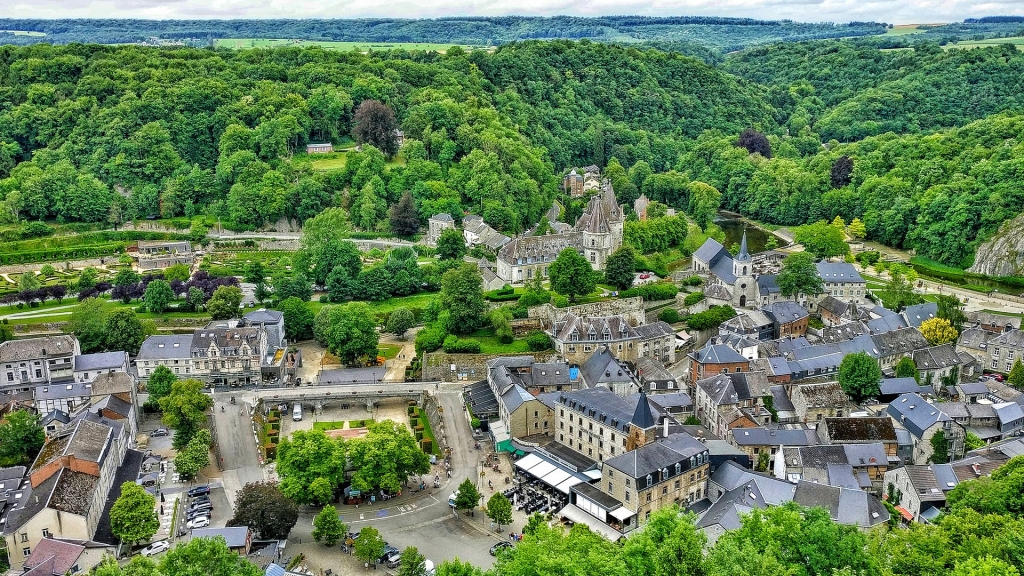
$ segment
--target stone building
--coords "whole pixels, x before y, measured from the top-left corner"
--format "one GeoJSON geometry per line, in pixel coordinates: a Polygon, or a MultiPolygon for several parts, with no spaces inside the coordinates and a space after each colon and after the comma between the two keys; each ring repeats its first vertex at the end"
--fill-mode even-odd
{"type": "Polygon", "coordinates": [[[603,270],[608,257],[622,245],[624,218],[623,210],[616,202],[615,194],[609,181],[602,185],[601,192],[591,197],[584,212],[571,231],[541,236],[518,236],[502,246],[498,253],[496,274],[505,282],[512,284],[523,284],[537,277],[544,278],[548,277],[548,268],[562,250],[573,248],[579,251],[595,270],[603,270]]]}
{"type": "Polygon", "coordinates": [[[759,372],[720,373],[697,381],[694,390],[695,415],[712,434],[722,437],[741,420],[745,421],[742,425],[758,426],[770,423],[771,415],[764,406],[764,397],[770,394],[766,374],[759,372]]]}
{"type": "Polygon", "coordinates": [[[1024,331],[1013,329],[1002,332],[987,342],[988,355],[987,362],[983,363],[985,368],[996,372],[1009,373],[1016,360],[1024,360],[1024,331]]]}
{"type": "Polygon", "coordinates": [[[29,391],[35,386],[65,380],[73,380],[73,358],[80,355],[79,343],[75,337],[67,335],[58,335],[7,341],[0,343],[0,364],[4,374],[0,381],[0,391],[7,392],[29,391]]]}
{"type": "Polygon", "coordinates": [[[690,364],[689,377],[691,382],[699,380],[713,375],[743,372],[749,371],[749,360],[741,355],[733,349],[723,344],[714,344],[697,351],[691,352],[688,356],[690,364]]]}
{"type": "Polygon", "coordinates": [[[635,405],[607,388],[599,386],[591,388],[559,393],[551,399],[557,428],[557,442],[592,460],[601,462],[631,451],[654,439],[656,424],[646,394],[640,394],[635,405]]]}
{"type": "Polygon", "coordinates": [[[190,242],[185,240],[177,241],[139,241],[137,248],[138,266],[141,271],[163,269],[177,264],[192,265],[195,258],[195,253],[190,242]]]}
{"type": "Polygon", "coordinates": [[[837,381],[813,384],[806,384],[795,386],[791,394],[791,399],[799,419],[804,422],[820,422],[825,418],[842,417],[847,416],[856,408],[837,381]]]}
{"type": "Polygon", "coordinates": [[[618,360],[629,362],[633,362],[640,357],[650,357],[665,363],[672,363],[675,359],[675,334],[669,325],[661,321],[634,327],[623,316],[593,317],[580,317],[570,313],[553,324],[550,333],[555,350],[572,363],[583,363],[595,352],[606,347],[618,360]]]}
{"type": "Polygon", "coordinates": [[[428,231],[423,240],[426,245],[432,247],[436,247],[439,238],[445,229],[455,229],[455,222],[451,215],[444,213],[440,213],[432,216],[428,219],[428,231]]]}
{"type": "Polygon", "coordinates": [[[747,249],[746,233],[744,231],[739,252],[734,258],[725,247],[711,237],[693,254],[691,268],[694,273],[706,275],[710,280],[710,284],[718,286],[718,290],[728,296],[728,302],[734,306],[743,307],[756,305],[759,301],[757,285],[752,258],[747,249]]]}
{"type": "Polygon", "coordinates": [[[935,452],[931,440],[941,431],[948,447],[948,454],[955,459],[964,453],[965,430],[962,425],[956,422],[949,416],[917,394],[904,394],[888,405],[886,412],[896,425],[910,432],[913,447],[909,459],[905,464],[927,464],[935,452]]]}

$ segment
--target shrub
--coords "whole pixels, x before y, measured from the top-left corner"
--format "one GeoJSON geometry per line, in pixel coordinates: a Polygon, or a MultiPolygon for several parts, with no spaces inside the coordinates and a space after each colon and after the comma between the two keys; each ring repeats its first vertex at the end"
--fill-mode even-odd
{"type": "Polygon", "coordinates": [[[699,302],[703,300],[705,296],[703,292],[695,292],[687,295],[684,299],[683,305],[690,306],[699,302]]]}
{"type": "Polygon", "coordinates": [[[559,295],[554,297],[554,305],[559,308],[563,308],[568,307],[569,303],[567,297],[559,295]]]}
{"type": "Polygon", "coordinates": [[[689,328],[696,330],[704,330],[709,328],[716,327],[725,321],[736,316],[736,312],[731,306],[712,306],[706,311],[692,315],[687,318],[687,324],[689,328]]]}
{"type": "Polygon", "coordinates": [[[692,275],[682,281],[682,284],[689,286],[697,286],[702,285],[703,281],[700,276],[696,275],[692,275]]]}
{"type": "Polygon", "coordinates": [[[646,300],[665,300],[674,298],[678,291],[678,287],[672,283],[668,282],[660,282],[639,286],[622,292],[618,295],[623,298],[639,296],[646,300]]]}
{"type": "Polygon", "coordinates": [[[551,346],[551,339],[546,333],[539,331],[533,331],[525,338],[528,348],[532,351],[541,351],[549,349],[551,346]]]}
{"type": "Polygon", "coordinates": [[[427,453],[431,453],[433,444],[430,438],[424,438],[420,441],[422,450],[427,453]]]}
{"type": "Polygon", "coordinates": [[[679,313],[676,309],[668,307],[662,310],[659,314],[659,320],[669,323],[674,323],[679,322],[681,318],[679,313]]]}
{"type": "Polygon", "coordinates": [[[454,335],[449,335],[444,339],[443,346],[446,353],[479,353],[481,348],[479,341],[471,339],[460,339],[454,335]]]}

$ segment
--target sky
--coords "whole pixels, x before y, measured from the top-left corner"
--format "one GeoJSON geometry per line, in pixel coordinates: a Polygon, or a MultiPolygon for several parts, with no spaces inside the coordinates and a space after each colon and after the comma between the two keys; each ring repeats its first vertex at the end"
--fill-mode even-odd
{"type": "Polygon", "coordinates": [[[372,17],[423,18],[472,15],[479,16],[515,15],[540,16],[562,15],[593,16],[620,14],[658,16],[702,15],[796,20],[810,22],[845,22],[853,20],[870,20],[898,24],[948,22],[989,15],[1024,15],[1024,0],[586,0],[398,0],[371,2],[363,0],[2,0],[0,4],[0,17],[15,18],[134,18],[157,19],[305,18],[349,18],[372,17]]]}

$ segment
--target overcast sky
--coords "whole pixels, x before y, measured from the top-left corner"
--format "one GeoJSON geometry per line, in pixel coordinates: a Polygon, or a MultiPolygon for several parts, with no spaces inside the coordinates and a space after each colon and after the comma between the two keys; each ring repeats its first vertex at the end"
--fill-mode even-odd
{"type": "Polygon", "coordinates": [[[633,14],[657,16],[676,15],[710,15],[792,20],[815,22],[828,21],[873,20],[899,24],[948,22],[989,15],[1024,15],[1024,0],[586,0],[398,0],[379,2],[356,0],[4,0],[0,2],[0,17],[19,18],[139,18],[156,19],[179,18],[328,18],[393,17],[410,18],[475,15],[567,15],[594,16],[616,14],[633,14]]]}

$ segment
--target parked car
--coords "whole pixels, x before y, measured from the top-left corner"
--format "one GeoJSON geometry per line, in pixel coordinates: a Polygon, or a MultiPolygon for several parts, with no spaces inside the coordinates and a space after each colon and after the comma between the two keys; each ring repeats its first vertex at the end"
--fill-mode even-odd
{"type": "Polygon", "coordinates": [[[497,556],[499,552],[503,550],[513,548],[513,543],[506,541],[499,541],[490,547],[489,551],[491,556],[497,556]]]}
{"type": "Polygon", "coordinates": [[[141,551],[142,556],[149,557],[169,549],[171,544],[166,540],[160,540],[162,541],[155,542],[144,548],[141,551]]]}
{"type": "Polygon", "coordinates": [[[188,509],[188,513],[201,512],[207,512],[212,511],[213,507],[212,504],[207,503],[202,505],[195,506],[188,509]]]}
{"type": "Polygon", "coordinates": [[[387,557],[386,561],[384,562],[387,568],[394,569],[399,567],[401,563],[401,557],[400,553],[396,551],[387,557]]]}
{"type": "Polygon", "coordinates": [[[400,553],[394,546],[386,545],[382,554],[377,561],[380,563],[387,563],[388,560],[392,555],[400,553]]]}
{"type": "Polygon", "coordinates": [[[301,421],[303,416],[302,411],[302,407],[300,403],[296,403],[293,407],[293,412],[292,416],[294,421],[301,421]]]}
{"type": "Polygon", "coordinates": [[[209,496],[204,494],[197,497],[192,500],[191,504],[193,505],[210,502],[210,500],[209,496]]]}
{"type": "Polygon", "coordinates": [[[169,430],[165,428],[159,428],[155,430],[150,434],[151,437],[168,436],[169,434],[169,430]]]}
{"type": "Polygon", "coordinates": [[[194,487],[188,490],[187,494],[190,498],[194,498],[199,496],[206,495],[210,493],[210,489],[209,485],[203,485],[194,487]]]}
{"type": "Polygon", "coordinates": [[[202,528],[210,525],[210,518],[207,516],[199,516],[189,521],[186,525],[188,529],[202,528]]]}

